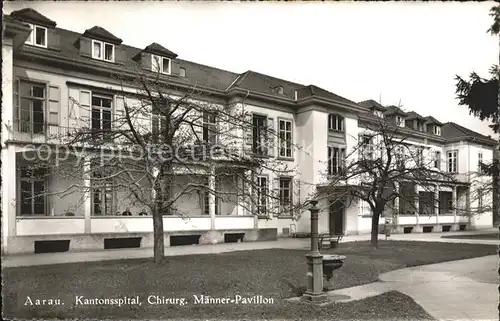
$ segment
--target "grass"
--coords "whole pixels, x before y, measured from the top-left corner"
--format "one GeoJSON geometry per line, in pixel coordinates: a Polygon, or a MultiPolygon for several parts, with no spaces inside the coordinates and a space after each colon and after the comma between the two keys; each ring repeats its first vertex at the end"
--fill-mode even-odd
{"type": "MultiPolygon", "coordinates": [[[[278,318],[293,319],[316,318],[331,319],[412,319],[429,318],[411,299],[399,293],[388,293],[378,297],[321,308],[284,302],[284,298],[300,295],[305,287],[307,269],[304,250],[270,249],[268,250],[242,251],[217,254],[168,257],[163,265],[155,265],[151,259],[127,260],[9,268],[3,270],[3,288],[4,316],[22,318],[47,318],[54,317],[65,318],[106,317],[118,319],[146,318],[260,319],[278,318]],[[193,296],[202,294],[217,297],[230,297],[237,295],[248,297],[256,295],[274,299],[275,303],[267,305],[192,305],[193,296]],[[143,302],[143,306],[74,306],[76,295],[92,298],[112,298],[140,296],[143,302]],[[185,297],[190,303],[184,306],[172,305],[148,305],[145,299],[150,295],[178,298],[185,297]],[[65,302],[65,306],[31,307],[24,305],[27,296],[40,299],[59,298],[65,302]]],[[[335,271],[333,283],[337,289],[376,281],[380,273],[405,267],[496,254],[497,247],[492,245],[386,241],[380,241],[380,249],[373,251],[367,242],[343,243],[339,249],[325,251],[347,255],[347,259],[343,267],[335,271]]]]}
{"type": "Polygon", "coordinates": [[[441,238],[458,239],[469,239],[488,240],[499,240],[499,234],[497,233],[489,233],[485,234],[481,234],[465,235],[451,235],[441,236],[441,238]]]}

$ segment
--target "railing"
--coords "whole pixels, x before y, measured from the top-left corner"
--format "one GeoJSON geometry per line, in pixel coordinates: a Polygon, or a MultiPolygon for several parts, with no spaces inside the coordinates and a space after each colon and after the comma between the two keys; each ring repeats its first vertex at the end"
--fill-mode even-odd
{"type": "Polygon", "coordinates": [[[20,120],[9,121],[7,126],[8,134],[8,140],[19,142],[34,143],[46,143],[55,144],[57,143],[62,144],[67,141],[70,133],[70,128],[57,125],[51,125],[46,123],[42,123],[20,120]]]}

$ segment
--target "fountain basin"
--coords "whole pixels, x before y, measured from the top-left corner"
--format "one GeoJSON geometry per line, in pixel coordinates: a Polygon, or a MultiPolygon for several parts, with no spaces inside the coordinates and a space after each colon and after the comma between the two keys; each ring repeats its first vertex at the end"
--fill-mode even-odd
{"type": "Polygon", "coordinates": [[[334,255],[323,255],[322,262],[323,267],[324,287],[326,290],[330,290],[334,288],[333,287],[330,283],[331,278],[332,280],[333,275],[333,271],[338,269],[342,267],[344,262],[346,258],[346,256],[342,255],[338,255],[332,254],[334,255]]]}

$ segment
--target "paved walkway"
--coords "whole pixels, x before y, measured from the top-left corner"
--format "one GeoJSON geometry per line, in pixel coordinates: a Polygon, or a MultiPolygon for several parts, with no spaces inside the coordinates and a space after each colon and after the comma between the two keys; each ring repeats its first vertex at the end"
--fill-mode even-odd
{"type": "Polygon", "coordinates": [[[498,320],[499,315],[498,306],[498,256],[494,255],[484,257],[440,263],[402,269],[380,274],[380,281],[365,285],[328,292],[330,296],[346,295],[352,298],[341,302],[357,300],[395,290],[402,292],[410,296],[437,320],[498,320]]]}
{"type": "MultiPolygon", "coordinates": [[[[141,248],[139,249],[123,249],[56,253],[34,254],[8,255],[2,258],[2,267],[24,266],[56,264],[66,263],[140,258],[153,257],[153,252],[151,248],[141,248]]],[[[298,249],[309,249],[310,245],[308,238],[295,239],[291,238],[286,238],[275,241],[257,242],[227,243],[212,245],[200,245],[165,247],[165,255],[170,256],[204,254],[220,253],[234,251],[277,248],[298,249]]],[[[463,234],[479,234],[490,233],[497,230],[490,229],[481,231],[459,232],[433,233],[398,234],[390,236],[389,240],[442,242],[455,243],[492,244],[500,244],[498,240],[457,239],[439,238],[443,235],[463,234]]],[[[370,235],[359,235],[345,236],[341,242],[365,241],[370,239],[370,235]]],[[[385,240],[385,235],[379,235],[379,240],[385,240]]]]}

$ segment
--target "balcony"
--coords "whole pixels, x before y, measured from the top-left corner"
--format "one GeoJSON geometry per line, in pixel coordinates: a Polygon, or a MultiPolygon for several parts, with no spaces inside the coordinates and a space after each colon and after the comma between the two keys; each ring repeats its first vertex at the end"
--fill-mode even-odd
{"type": "Polygon", "coordinates": [[[51,125],[44,123],[38,123],[29,121],[17,120],[8,122],[7,127],[7,141],[22,143],[45,144],[63,144],[67,142],[69,137],[70,128],[56,125],[51,125]]]}

